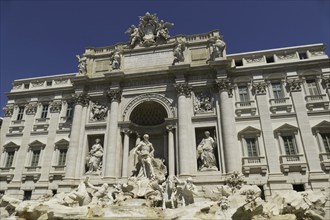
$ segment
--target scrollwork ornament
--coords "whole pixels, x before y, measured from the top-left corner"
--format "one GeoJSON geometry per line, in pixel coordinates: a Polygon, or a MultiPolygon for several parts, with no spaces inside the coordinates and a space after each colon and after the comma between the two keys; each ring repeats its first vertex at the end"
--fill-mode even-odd
{"type": "Polygon", "coordinates": [[[330,89],[330,76],[326,77],[322,77],[322,80],[324,84],[327,89],[330,89]]]}
{"type": "Polygon", "coordinates": [[[255,94],[265,94],[266,92],[267,85],[266,82],[256,82],[252,84],[253,92],[254,90],[255,94]]]}
{"type": "Polygon", "coordinates": [[[120,102],[121,100],[122,91],[119,89],[111,89],[113,90],[109,90],[107,93],[107,95],[110,100],[110,102],[111,102],[115,101],[120,102]]]}
{"type": "Polygon", "coordinates": [[[178,96],[183,95],[188,96],[188,98],[191,94],[191,86],[187,85],[189,84],[185,82],[186,83],[178,83],[174,84],[174,86],[177,92],[178,96]]]}
{"type": "Polygon", "coordinates": [[[29,115],[34,115],[36,113],[38,105],[38,103],[30,103],[26,105],[26,114],[29,115]]]}
{"type": "Polygon", "coordinates": [[[61,110],[62,106],[62,102],[58,100],[57,101],[55,100],[51,102],[50,105],[50,112],[54,113],[62,111],[61,110]]]}
{"type": "Polygon", "coordinates": [[[6,117],[11,117],[13,114],[14,106],[7,106],[3,108],[5,118],[6,117]]]}
{"type": "Polygon", "coordinates": [[[301,89],[302,82],[301,79],[288,79],[287,81],[287,85],[289,89],[290,92],[298,91],[302,90],[301,89]]]}

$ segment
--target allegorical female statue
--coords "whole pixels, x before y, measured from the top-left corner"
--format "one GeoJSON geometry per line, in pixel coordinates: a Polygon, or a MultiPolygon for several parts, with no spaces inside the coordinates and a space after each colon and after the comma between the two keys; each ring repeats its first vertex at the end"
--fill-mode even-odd
{"type": "Polygon", "coordinates": [[[87,161],[88,171],[85,173],[89,174],[92,173],[96,173],[100,171],[101,170],[101,166],[103,154],[103,148],[100,142],[102,141],[98,138],[95,140],[95,144],[92,147],[87,157],[87,161]]]}
{"type": "Polygon", "coordinates": [[[199,166],[199,170],[201,171],[214,170],[218,170],[216,160],[214,153],[215,143],[214,139],[211,136],[210,138],[210,133],[209,131],[205,131],[205,138],[203,138],[203,139],[197,147],[197,158],[201,160],[201,165],[199,166]]]}

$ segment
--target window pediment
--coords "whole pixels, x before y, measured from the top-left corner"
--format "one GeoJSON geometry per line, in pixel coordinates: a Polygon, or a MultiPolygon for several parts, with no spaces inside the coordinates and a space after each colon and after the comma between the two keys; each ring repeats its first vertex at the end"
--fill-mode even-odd
{"type": "Polygon", "coordinates": [[[245,128],[239,132],[238,131],[238,135],[241,139],[242,138],[245,136],[260,136],[261,130],[258,129],[251,126],[249,126],[245,128]]]}
{"type": "Polygon", "coordinates": [[[3,146],[4,150],[7,151],[14,150],[18,150],[20,146],[15,143],[11,141],[9,142],[3,146]]]}
{"type": "Polygon", "coordinates": [[[330,123],[329,121],[325,121],[325,120],[321,122],[313,127],[312,130],[314,134],[320,132],[324,131],[329,132],[330,132],[329,129],[330,131],[330,123]]]}
{"type": "Polygon", "coordinates": [[[69,141],[65,139],[61,138],[63,139],[61,139],[56,142],[55,142],[54,146],[55,144],[55,149],[57,149],[68,148],[69,144],[69,141]]]}
{"type": "Polygon", "coordinates": [[[38,140],[36,140],[27,145],[31,148],[29,149],[41,149],[45,147],[47,145],[43,143],[38,140]]]}
{"type": "Polygon", "coordinates": [[[298,131],[298,128],[292,125],[285,123],[285,124],[281,126],[274,130],[274,134],[278,135],[282,133],[295,133],[295,135],[298,131]]]}

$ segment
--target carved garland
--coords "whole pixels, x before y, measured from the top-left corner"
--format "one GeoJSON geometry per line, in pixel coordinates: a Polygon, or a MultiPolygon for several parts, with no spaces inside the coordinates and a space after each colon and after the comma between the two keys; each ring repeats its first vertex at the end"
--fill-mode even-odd
{"type": "Polygon", "coordinates": [[[301,90],[301,86],[302,82],[300,79],[293,79],[289,80],[288,78],[287,83],[288,87],[290,92],[299,91],[301,90]]]}
{"type": "Polygon", "coordinates": [[[11,117],[13,114],[14,107],[12,106],[7,106],[3,108],[5,118],[6,117],[11,117]]]}
{"type": "Polygon", "coordinates": [[[266,93],[267,83],[263,82],[256,82],[252,84],[253,92],[254,90],[255,94],[264,94],[266,93]]]}
{"type": "Polygon", "coordinates": [[[38,105],[38,103],[29,103],[25,106],[26,110],[26,114],[29,115],[34,115],[36,113],[38,105]]]}
{"type": "Polygon", "coordinates": [[[129,117],[129,114],[135,107],[145,101],[154,101],[159,103],[163,106],[164,106],[167,111],[169,119],[170,118],[175,117],[175,111],[173,106],[171,102],[165,97],[159,94],[152,93],[150,94],[144,94],[139,96],[135,98],[131,101],[128,104],[125,108],[123,114],[123,118],[125,121],[127,114],[129,117]]]}
{"type": "Polygon", "coordinates": [[[55,100],[51,102],[50,105],[50,112],[55,113],[60,112],[60,110],[61,112],[62,102],[58,100],[56,102],[55,100]]]}

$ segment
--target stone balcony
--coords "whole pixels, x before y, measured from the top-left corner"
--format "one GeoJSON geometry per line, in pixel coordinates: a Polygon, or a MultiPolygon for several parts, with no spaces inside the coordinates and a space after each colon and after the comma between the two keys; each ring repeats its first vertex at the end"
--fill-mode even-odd
{"type": "Polygon", "coordinates": [[[63,179],[65,175],[65,167],[67,166],[63,165],[53,165],[51,171],[49,173],[49,180],[52,181],[55,179],[63,179]]]}
{"type": "Polygon", "coordinates": [[[327,95],[325,94],[320,94],[322,95],[317,95],[305,96],[306,104],[306,108],[311,111],[315,109],[321,108],[325,110],[329,109],[329,99],[327,95]]]}
{"type": "Polygon", "coordinates": [[[303,154],[299,154],[295,155],[282,155],[280,156],[280,160],[281,168],[284,173],[293,172],[306,172],[307,168],[307,164],[305,158],[303,154]]]}
{"type": "Polygon", "coordinates": [[[330,153],[320,153],[319,155],[321,163],[321,167],[322,166],[324,170],[329,171],[330,171],[330,153]]]}
{"type": "Polygon", "coordinates": [[[278,112],[284,111],[288,113],[291,112],[292,108],[292,103],[290,98],[288,97],[284,97],[286,98],[271,99],[269,100],[270,106],[270,111],[274,114],[278,112]]]}
{"type": "Polygon", "coordinates": [[[258,173],[265,174],[267,171],[267,165],[266,160],[264,156],[259,156],[257,157],[243,157],[242,160],[243,167],[242,168],[242,172],[246,174],[258,173]]]}
{"type": "Polygon", "coordinates": [[[252,101],[240,102],[236,102],[235,105],[236,109],[235,112],[237,116],[250,115],[255,115],[256,113],[256,106],[255,101],[251,100],[252,101]]]}
{"type": "Polygon", "coordinates": [[[13,179],[14,175],[14,173],[15,167],[0,167],[0,179],[4,179],[5,181],[9,182],[13,179]]]}
{"type": "Polygon", "coordinates": [[[22,180],[23,182],[27,180],[32,180],[36,182],[37,181],[38,181],[41,175],[41,166],[26,166],[24,171],[22,175],[22,180]]]}

